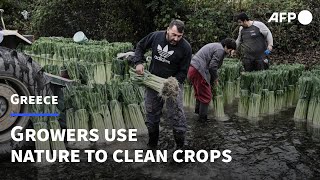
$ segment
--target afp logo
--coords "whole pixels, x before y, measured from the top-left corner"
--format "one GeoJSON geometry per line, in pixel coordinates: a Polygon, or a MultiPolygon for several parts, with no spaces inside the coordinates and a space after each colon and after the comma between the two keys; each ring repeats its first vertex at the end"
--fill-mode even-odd
{"type": "MultiPolygon", "coordinates": [[[[295,20],[297,16],[296,13],[292,12],[274,12],[270,18],[269,18],[268,22],[280,22],[280,23],[286,20],[289,24],[292,20],[295,20]]],[[[298,20],[301,24],[306,25],[310,24],[313,18],[312,14],[311,12],[307,10],[302,10],[298,15],[298,20]]]]}

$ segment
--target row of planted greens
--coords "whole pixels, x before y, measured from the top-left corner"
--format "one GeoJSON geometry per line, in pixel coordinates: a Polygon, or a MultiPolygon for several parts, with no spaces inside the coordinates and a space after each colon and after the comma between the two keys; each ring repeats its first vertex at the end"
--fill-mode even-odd
{"type": "MultiPolygon", "coordinates": [[[[128,58],[117,58],[117,54],[125,52],[132,48],[131,43],[110,43],[106,41],[94,41],[90,40],[83,44],[74,43],[71,39],[67,38],[45,37],[38,40],[29,48],[24,47],[24,52],[32,57],[33,59],[41,64],[46,72],[57,75],[62,75],[62,71],[67,72],[67,77],[78,82],[63,89],[65,112],[64,111],[67,129],[98,129],[100,138],[106,135],[104,129],[138,129],[138,135],[147,133],[147,129],[144,123],[145,117],[145,110],[143,102],[144,88],[133,84],[129,81],[129,65],[128,58]]],[[[83,142],[68,142],[69,147],[80,148],[86,148],[92,144],[84,140],[83,142]]],[[[40,119],[41,123],[34,122],[35,125],[39,124],[43,126],[51,124],[47,119],[40,119]]],[[[44,144],[42,148],[49,149],[44,144]]],[[[96,143],[104,143],[102,141],[96,143]]]]}
{"type": "Polygon", "coordinates": [[[307,121],[308,124],[316,127],[320,127],[320,67],[315,67],[315,68],[309,71],[304,72],[301,77],[300,77],[298,82],[299,92],[299,98],[297,106],[295,110],[294,116],[295,120],[302,121],[307,121]]]}
{"type": "Polygon", "coordinates": [[[68,70],[68,76],[72,79],[90,84],[96,83],[99,84],[104,84],[108,82],[112,79],[112,67],[116,66],[114,62],[118,53],[125,52],[133,48],[132,44],[127,42],[123,43],[118,42],[110,43],[106,41],[99,41],[89,40],[88,42],[80,44],[72,42],[72,39],[59,37],[41,37],[33,43],[33,46],[24,46],[24,52],[29,55],[50,73],[56,74],[61,72],[61,70],[68,70]]]}
{"type": "MultiPolygon", "coordinates": [[[[144,104],[144,85],[159,92],[164,99],[176,98],[178,96],[179,88],[178,81],[174,78],[164,79],[151,74],[146,69],[144,75],[138,75],[131,68],[129,81],[120,79],[116,76],[111,80],[109,84],[102,85],[100,84],[94,84],[90,86],[86,85],[76,85],[64,88],[64,99],[66,110],[66,123],[68,129],[85,129],[90,130],[91,128],[99,130],[100,136],[104,136],[104,129],[137,129],[137,134],[142,135],[147,133],[147,128],[145,124],[146,112],[144,104]]],[[[91,144],[88,142],[82,142],[79,144],[72,143],[68,145],[72,147],[85,148],[91,144]]]]}
{"type": "Polygon", "coordinates": [[[298,94],[297,83],[304,69],[304,66],[300,64],[292,64],[290,65],[280,65],[272,66],[269,70],[263,71],[247,72],[242,74],[241,79],[241,84],[240,97],[238,107],[238,114],[241,116],[251,118],[257,118],[260,116],[268,114],[273,114],[290,107],[294,106],[297,102],[298,98],[298,94]]]}
{"type": "MultiPolygon", "coordinates": [[[[104,137],[104,129],[138,129],[138,135],[146,134],[147,130],[144,123],[145,117],[145,110],[143,102],[144,93],[144,89],[126,81],[122,82],[114,78],[109,84],[102,85],[100,84],[94,84],[93,87],[86,85],[71,86],[64,88],[64,98],[66,109],[66,123],[68,129],[84,129],[88,130],[93,129],[98,129],[101,137],[104,137]]],[[[84,148],[89,146],[88,142],[84,142],[81,144],[70,143],[71,146],[76,146],[79,148],[84,148]]]]}
{"type": "MultiPolygon", "coordinates": [[[[85,44],[75,44],[71,39],[65,38],[39,38],[32,47],[24,51],[30,55],[42,64],[47,72],[59,75],[63,69],[67,70],[71,79],[81,82],[82,86],[69,87],[65,92],[66,102],[68,105],[67,118],[71,126],[82,119],[86,119],[91,122],[90,127],[94,124],[98,127],[109,128],[127,128],[132,127],[125,116],[129,116],[127,112],[132,112],[135,107],[137,112],[137,106],[132,106],[123,108],[123,104],[129,104],[129,101],[137,101],[125,98],[131,97],[141,99],[135,103],[142,107],[141,91],[134,96],[125,96],[125,88],[119,88],[130,81],[150,87],[160,92],[163,90],[158,86],[165,81],[160,78],[148,75],[143,77],[133,76],[133,71],[130,72],[129,64],[127,58],[121,59],[116,58],[118,53],[125,52],[133,46],[129,43],[110,43],[106,41],[90,41],[85,44]],[[102,119],[104,125],[97,123],[98,119],[102,119]],[[99,83],[105,90],[97,88],[99,83]],[[119,90],[107,90],[112,87],[119,90]],[[99,112],[106,111],[106,116],[99,112]],[[120,121],[112,120],[113,116],[120,121]],[[119,103],[112,101],[116,99],[119,103]],[[109,116],[111,120],[105,119],[109,116]]],[[[248,72],[240,74],[242,66],[240,60],[226,58],[222,66],[218,71],[219,77],[218,85],[213,87],[213,97],[211,105],[216,118],[225,118],[224,105],[232,104],[235,99],[239,97],[238,108],[238,114],[245,117],[254,118],[267,114],[273,114],[292,106],[296,105],[299,98],[304,100],[299,100],[295,117],[299,119],[307,119],[307,114],[310,119],[312,110],[317,104],[316,100],[311,101],[310,98],[314,96],[316,87],[314,82],[310,91],[308,84],[311,79],[316,82],[311,74],[306,73],[299,79],[305,67],[299,64],[271,66],[270,70],[254,72],[248,72]],[[297,85],[298,79],[300,85],[299,90],[297,85]],[[300,95],[304,93],[310,93],[307,95],[300,95]],[[311,108],[304,108],[311,105],[311,108]]],[[[187,107],[194,107],[195,103],[193,85],[187,82],[184,86],[184,105],[187,107]]],[[[143,119],[140,114],[136,114],[135,117],[140,117],[140,124],[143,119]]],[[[312,73],[316,73],[315,69],[312,73]]],[[[133,85],[132,88],[137,89],[133,85]]]]}

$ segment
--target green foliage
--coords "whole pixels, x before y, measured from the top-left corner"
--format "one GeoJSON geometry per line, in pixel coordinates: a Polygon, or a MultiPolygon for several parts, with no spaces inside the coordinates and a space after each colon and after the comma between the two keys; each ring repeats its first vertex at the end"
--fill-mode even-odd
{"type": "Polygon", "coordinates": [[[147,4],[146,5],[147,8],[152,12],[153,16],[153,20],[156,27],[160,30],[164,29],[168,26],[172,19],[179,19],[184,20],[185,18],[187,7],[188,9],[186,2],[185,4],[185,0],[174,0],[176,1],[168,0],[153,0],[147,4]]]}
{"type": "Polygon", "coordinates": [[[193,12],[189,15],[188,14],[187,29],[186,36],[192,46],[194,50],[198,50],[204,45],[208,43],[215,42],[219,42],[223,39],[227,37],[231,37],[232,35],[231,33],[234,27],[233,20],[233,14],[231,9],[226,6],[222,5],[218,8],[214,8],[198,9],[193,12]]]}
{"type": "Polygon", "coordinates": [[[36,6],[32,22],[33,29],[36,35],[41,36],[58,36],[71,37],[76,32],[81,30],[91,39],[106,39],[111,42],[114,41],[137,41],[141,36],[146,34],[151,31],[152,25],[152,20],[150,20],[148,13],[145,9],[145,4],[144,0],[120,0],[116,1],[110,0],[94,0],[90,1],[82,0],[48,0],[44,1],[39,1],[36,6]]]}
{"type": "MultiPolygon", "coordinates": [[[[29,33],[28,28],[29,30],[30,25],[30,21],[27,19],[26,21],[23,17],[21,13],[24,10],[28,10],[26,11],[31,12],[31,8],[30,7],[32,6],[33,0],[18,0],[20,1],[14,0],[1,0],[0,3],[0,8],[5,10],[3,16],[6,28],[7,29],[15,30],[19,30],[20,33],[29,33]]],[[[0,27],[3,28],[1,23],[0,27]]]]}
{"type": "Polygon", "coordinates": [[[258,20],[266,24],[272,32],[274,40],[274,53],[284,54],[302,52],[319,47],[320,43],[319,25],[320,23],[320,12],[319,8],[320,0],[305,1],[301,0],[295,0],[289,1],[281,0],[277,1],[273,0],[217,0],[213,1],[209,0],[139,0],[94,0],[90,1],[80,0],[23,0],[19,1],[13,0],[1,0],[0,7],[5,9],[5,21],[7,25],[7,29],[17,29],[31,32],[38,36],[58,36],[71,37],[76,32],[81,30],[91,39],[106,39],[110,42],[117,41],[129,41],[135,43],[149,33],[155,30],[161,30],[165,29],[173,18],[179,18],[185,22],[186,26],[185,36],[192,46],[194,52],[207,43],[220,41],[226,37],[238,38],[238,26],[233,17],[244,10],[253,20],[258,20]],[[296,19],[290,23],[267,23],[273,12],[294,12],[297,14],[304,9],[312,11],[313,19],[312,23],[306,26],[302,25],[296,19]],[[31,13],[31,27],[28,20],[23,19],[20,13],[25,9],[31,13]]]}

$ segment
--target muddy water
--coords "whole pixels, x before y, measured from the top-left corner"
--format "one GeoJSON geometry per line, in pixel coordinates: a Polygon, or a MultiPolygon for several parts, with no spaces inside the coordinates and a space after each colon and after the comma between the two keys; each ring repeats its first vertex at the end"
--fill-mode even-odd
{"type": "MultiPolygon", "coordinates": [[[[289,109],[273,116],[269,116],[258,120],[249,120],[235,116],[236,108],[234,106],[230,108],[226,108],[226,113],[231,119],[227,121],[217,121],[210,117],[211,120],[205,124],[196,122],[197,116],[193,114],[191,109],[186,111],[188,119],[187,149],[198,150],[203,149],[208,150],[213,149],[222,150],[229,149],[232,151],[231,155],[233,159],[230,163],[224,163],[220,160],[212,163],[185,163],[181,164],[173,163],[116,163],[109,160],[103,164],[97,163],[59,163],[48,166],[36,166],[33,164],[15,164],[8,162],[0,162],[0,175],[1,179],[36,179],[79,178],[90,179],[94,178],[105,179],[216,179],[320,179],[320,134],[318,129],[308,128],[304,123],[297,123],[292,120],[294,109],[289,109]]],[[[170,126],[165,120],[162,124],[163,129],[161,133],[160,144],[160,149],[167,149],[172,152],[174,148],[173,133],[169,130],[170,126]]],[[[132,145],[120,144],[112,144],[102,148],[111,150],[116,148],[121,149],[140,149],[145,148],[146,137],[142,137],[139,142],[132,145]]]]}

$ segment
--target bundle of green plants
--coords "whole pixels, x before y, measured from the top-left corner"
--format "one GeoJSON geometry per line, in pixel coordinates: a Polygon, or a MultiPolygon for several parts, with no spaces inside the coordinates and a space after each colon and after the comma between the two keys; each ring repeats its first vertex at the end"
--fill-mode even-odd
{"type": "MultiPolygon", "coordinates": [[[[266,101],[266,99],[263,101],[269,105],[263,105],[263,109],[260,110],[264,113],[265,112],[268,114],[273,114],[276,112],[275,109],[275,104],[276,102],[275,97],[277,89],[277,86],[275,82],[280,78],[280,74],[275,70],[269,70],[264,72],[268,73],[267,74],[266,79],[262,82],[264,82],[264,86],[263,88],[266,94],[266,90],[268,90],[268,96],[266,101]]],[[[266,95],[265,93],[264,96],[266,95]]]]}
{"type": "Polygon", "coordinates": [[[262,86],[261,94],[260,109],[260,115],[264,115],[269,113],[269,106],[271,100],[273,104],[273,109],[274,107],[274,96],[273,85],[274,87],[273,79],[275,78],[273,78],[275,74],[271,74],[275,71],[268,70],[267,71],[263,71],[262,78],[265,79],[261,82],[262,86]],[[272,98],[271,96],[272,94],[272,98]]]}
{"type": "MultiPolygon", "coordinates": [[[[61,131],[61,127],[57,119],[55,118],[57,117],[49,117],[49,121],[48,122],[50,129],[53,129],[55,131],[61,131]]],[[[64,141],[55,141],[51,140],[50,145],[51,143],[51,149],[54,150],[66,150],[66,147],[64,141]]],[[[55,112],[54,110],[53,112],[55,112]]]]}
{"type": "Polygon", "coordinates": [[[320,70],[316,68],[312,69],[312,70],[304,72],[302,76],[300,77],[299,82],[299,93],[300,97],[295,112],[294,116],[296,120],[298,120],[307,121],[309,125],[312,125],[318,127],[319,125],[319,112],[320,108],[318,107],[320,98],[319,99],[320,93],[320,70]]]}
{"type": "Polygon", "coordinates": [[[310,104],[309,102],[309,109],[314,109],[313,112],[313,113],[308,111],[308,114],[309,124],[311,124],[315,127],[318,128],[320,127],[320,78],[319,76],[315,78],[315,82],[313,88],[313,95],[311,100],[309,101],[312,102],[317,102],[313,104],[310,104]],[[312,124],[311,122],[311,115],[312,117],[312,124]]]}
{"type": "Polygon", "coordinates": [[[314,79],[310,76],[302,76],[299,80],[298,84],[299,90],[299,98],[297,106],[295,110],[294,117],[295,119],[300,120],[305,120],[307,117],[307,113],[309,101],[312,93],[313,87],[313,83],[314,79]]]}
{"type": "MultiPolygon", "coordinates": [[[[66,123],[67,129],[76,129],[76,127],[75,122],[76,124],[74,110],[73,108],[69,108],[67,109],[66,110],[66,123]]],[[[68,146],[70,147],[74,146],[75,142],[71,141],[68,141],[68,146]]],[[[77,132],[75,132],[75,135],[77,135],[77,132]]]]}
{"type": "MultiPolygon", "coordinates": [[[[36,133],[43,129],[48,129],[48,117],[38,116],[34,116],[36,117],[32,117],[31,122],[32,120],[33,127],[36,132],[36,133]]],[[[44,152],[48,153],[50,154],[46,154],[46,156],[41,156],[41,162],[47,162],[46,157],[47,156],[52,157],[51,156],[51,152],[50,141],[40,141],[38,138],[38,136],[36,136],[35,147],[38,150],[49,150],[44,152]]],[[[31,108],[32,112],[37,113],[52,113],[51,110],[50,106],[38,105],[32,105],[31,108]]],[[[44,138],[43,136],[42,138],[44,138]]]]}
{"type": "Polygon", "coordinates": [[[262,71],[258,71],[256,72],[246,72],[242,74],[241,79],[241,88],[238,113],[243,116],[246,116],[250,118],[257,118],[260,114],[260,110],[261,94],[263,87],[263,83],[262,83],[266,75],[266,72],[262,71]]]}
{"type": "Polygon", "coordinates": [[[285,103],[284,107],[290,107],[294,106],[297,102],[299,97],[298,96],[298,87],[297,83],[302,74],[302,73],[305,69],[305,66],[302,64],[295,63],[293,64],[283,64],[272,66],[270,68],[271,70],[282,71],[287,71],[287,77],[284,83],[285,88],[286,92],[284,93],[286,93],[285,98],[286,96],[286,105],[285,103]]]}
{"type": "Polygon", "coordinates": [[[189,107],[191,106],[190,103],[191,99],[190,101],[191,98],[195,98],[193,93],[192,95],[191,92],[192,90],[191,89],[193,88],[191,83],[188,81],[184,84],[184,94],[183,103],[185,107],[189,107]]]}
{"type": "Polygon", "coordinates": [[[120,102],[118,101],[120,94],[120,90],[121,86],[119,80],[115,79],[113,79],[108,86],[108,94],[110,95],[110,99],[111,101],[109,102],[111,117],[114,130],[115,129],[121,129],[126,128],[125,123],[123,118],[122,109],[120,102]]]}
{"type": "Polygon", "coordinates": [[[137,134],[142,135],[147,133],[148,131],[144,121],[144,116],[142,112],[141,113],[141,108],[139,104],[142,100],[138,98],[139,96],[139,90],[137,90],[135,86],[132,83],[124,82],[121,85],[121,91],[124,102],[124,106],[123,107],[125,115],[127,119],[126,118],[127,129],[132,128],[137,129],[137,134]]]}
{"type": "Polygon", "coordinates": [[[37,40],[34,43],[26,52],[36,61],[42,66],[49,65],[65,66],[68,67],[68,70],[77,72],[78,74],[72,73],[72,79],[84,81],[86,83],[92,84],[93,83],[104,84],[109,82],[112,78],[112,70],[111,66],[112,60],[116,57],[117,53],[125,52],[133,48],[132,44],[127,42],[121,43],[116,42],[114,43],[110,43],[106,41],[88,41],[87,43],[81,44],[75,43],[69,38],[42,37],[37,40]],[[80,72],[78,67],[80,62],[86,62],[81,64],[85,66],[89,66],[86,63],[90,64],[90,71],[90,75],[86,75],[88,72],[82,73],[84,68],[82,68],[80,72]],[[81,72],[84,80],[78,76],[81,72]]]}
{"type": "MultiPolygon", "coordinates": [[[[92,103],[89,95],[91,91],[92,88],[83,85],[75,86],[77,85],[73,86],[67,86],[67,87],[63,89],[64,95],[65,105],[67,109],[66,115],[67,121],[67,127],[69,128],[73,127],[75,129],[85,129],[88,131],[90,130],[89,119],[89,115],[90,109],[94,108],[91,106],[96,106],[96,104],[92,103]]],[[[84,149],[89,147],[90,146],[90,142],[86,141],[80,141],[82,142],[71,143],[68,145],[73,145],[77,148],[84,149]]]]}
{"type": "Polygon", "coordinates": [[[218,76],[219,74],[218,84],[214,84],[211,88],[212,94],[213,95],[212,98],[211,104],[213,111],[214,114],[216,118],[223,118],[225,117],[224,108],[224,90],[223,90],[225,79],[225,70],[224,68],[220,68],[219,70],[218,68],[218,76]]]}
{"type": "Polygon", "coordinates": [[[221,70],[222,68],[224,73],[220,73],[219,76],[219,80],[223,85],[224,89],[224,93],[225,99],[226,104],[231,104],[236,97],[239,92],[236,92],[240,89],[237,86],[238,79],[240,76],[240,70],[241,66],[240,61],[232,60],[225,60],[221,68],[221,70]]]}
{"type": "Polygon", "coordinates": [[[308,124],[313,124],[313,119],[315,119],[315,125],[316,123],[318,118],[317,116],[318,114],[316,113],[319,100],[320,96],[320,76],[316,76],[316,75],[312,77],[313,81],[312,90],[308,106],[307,116],[306,120],[307,119],[308,124]]]}
{"type": "Polygon", "coordinates": [[[126,74],[125,71],[127,63],[125,60],[121,60],[121,59],[114,58],[112,62],[112,77],[117,79],[122,80],[124,79],[124,75],[126,74]]]}
{"type": "Polygon", "coordinates": [[[146,120],[146,114],[147,114],[144,101],[145,95],[145,88],[142,86],[138,86],[133,84],[134,86],[135,93],[137,96],[137,100],[139,103],[141,110],[142,113],[145,120],[146,120]]]}
{"type": "Polygon", "coordinates": [[[179,92],[179,84],[176,78],[174,77],[170,77],[166,79],[164,78],[159,77],[150,73],[149,71],[145,70],[143,75],[138,75],[135,71],[134,69],[130,69],[130,79],[133,83],[141,85],[143,85],[154,90],[158,92],[160,96],[164,99],[172,98],[174,99],[178,96],[179,92]]]}
{"type": "Polygon", "coordinates": [[[287,94],[286,88],[286,84],[288,81],[288,73],[290,73],[286,70],[281,70],[283,71],[277,71],[277,73],[279,73],[274,80],[275,86],[276,84],[276,89],[277,89],[275,93],[275,111],[278,112],[282,110],[282,109],[286,107],[286,92],[287,94]]]}

